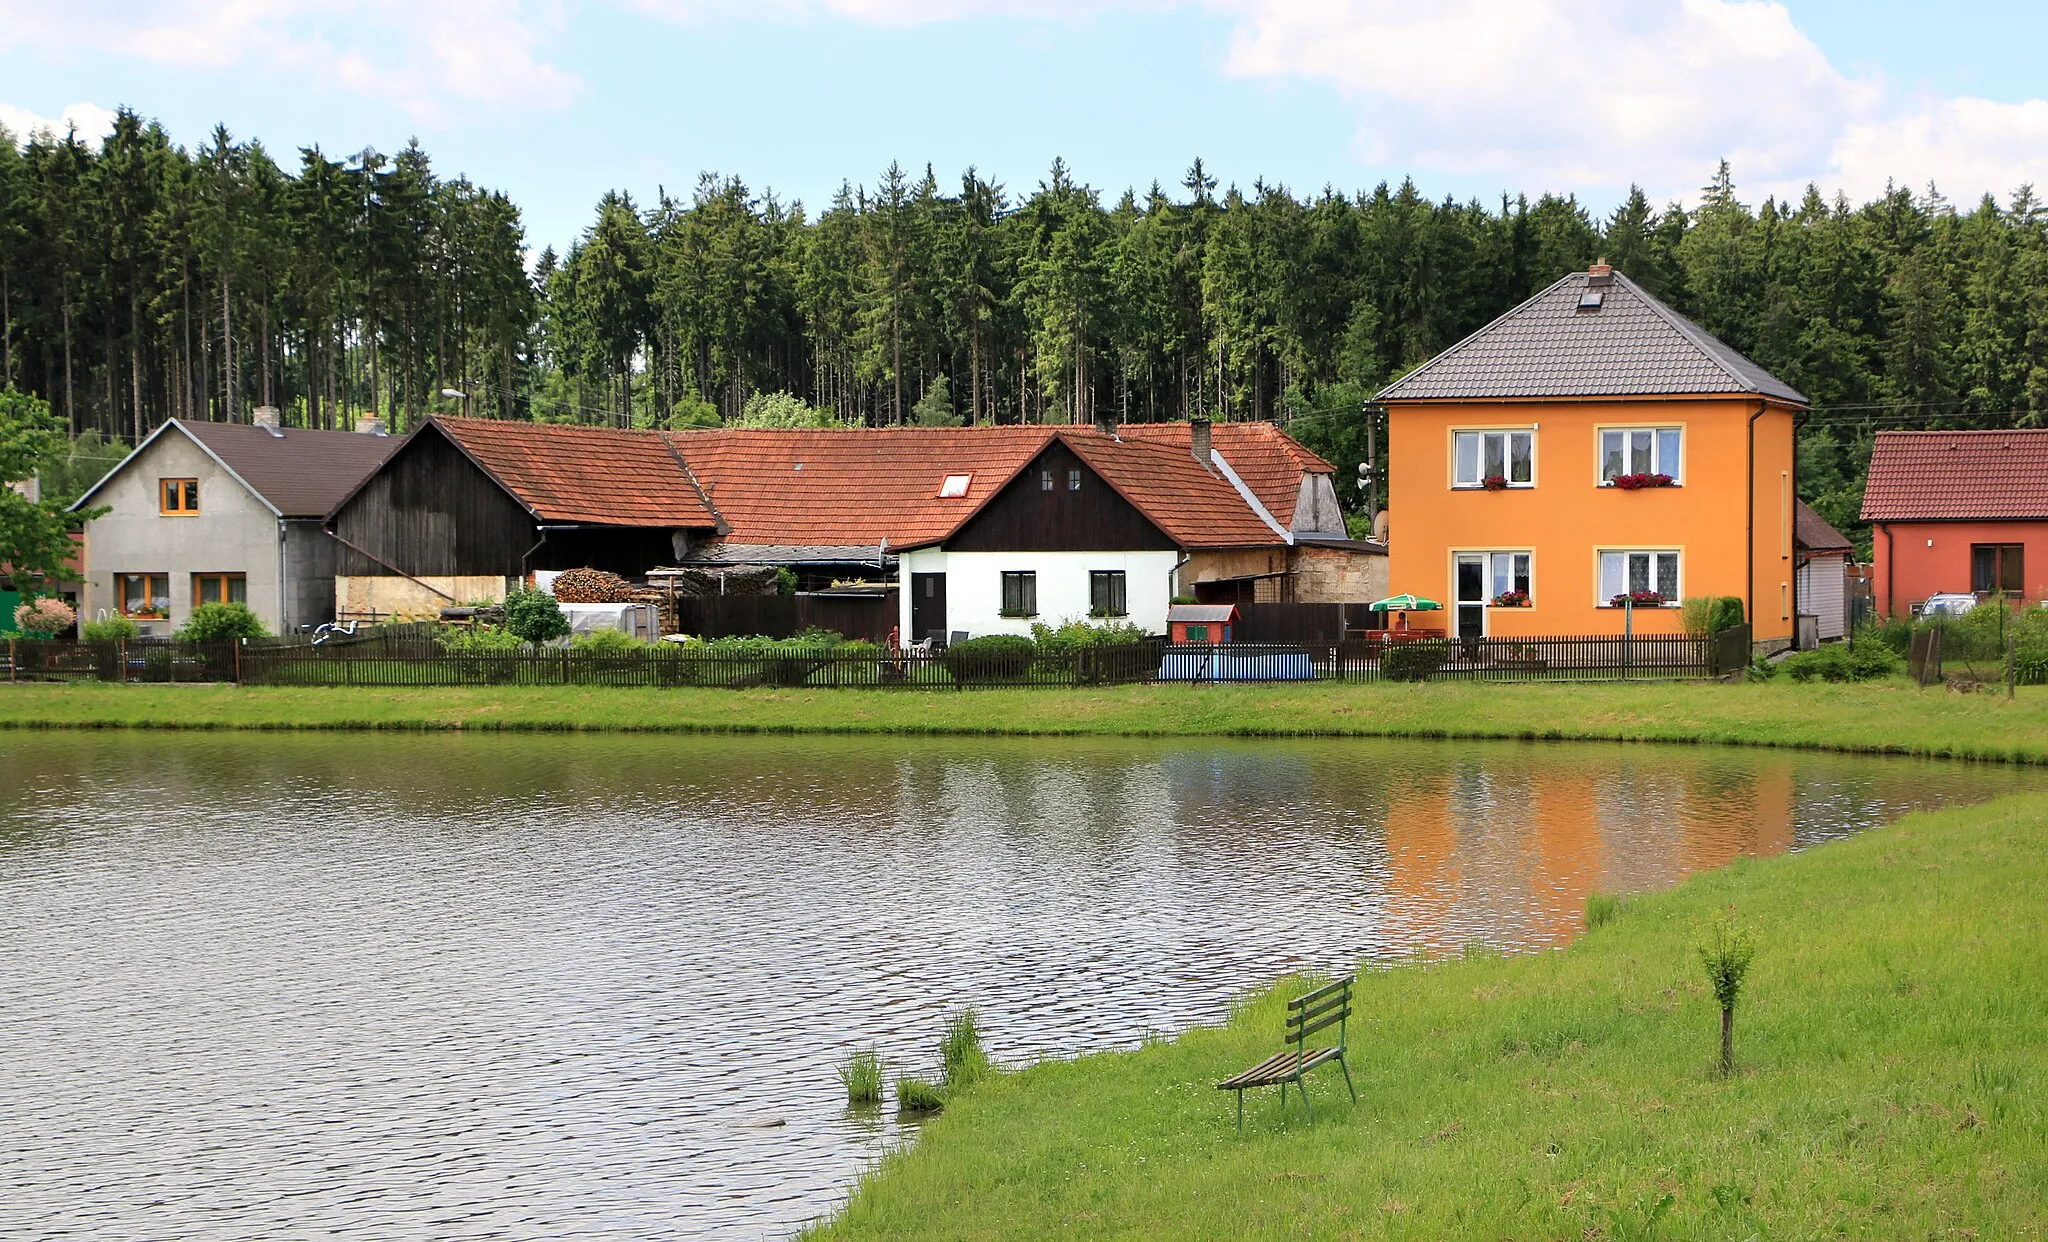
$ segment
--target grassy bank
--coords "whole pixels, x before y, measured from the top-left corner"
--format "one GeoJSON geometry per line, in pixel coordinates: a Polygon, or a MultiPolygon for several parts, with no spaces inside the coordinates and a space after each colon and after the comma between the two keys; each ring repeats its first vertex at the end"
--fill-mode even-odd
{"type": "Polygon", "coordinates": [[[1505,959],[1482,956],[1362,975],[1351,1063],[1361,1102],[1352,1107],[1334,1070],[1316,1071],[1314,1124],[1293,1103],[1284,1126],[1269,1091],[1249,1102],[1242,1136],[1232,1126],[1231,1097],[1210,1085],[1277,1050],[1284,986],[1247,1004],[1231,1023],[1137,1051],[1044,1065],[981,1083],[866,1181],[826,1238],[1158,1237],[1576,1238],[2033,1237],[2048,1223],[2048,977],[2038,967],[2048,950],[2048,810],[2037,800],[2011,800],[1923,816],[1806,854],[1738,865],[1636,901],[1567,951],[1505,959]],[[1762,946],[1737,1023],[1737,1075],[1716,1077],[1717,1012],[1692,951],[1697,927],[1732,904],[1762,946]]]}
{"type": "Polygon", "coordinates": [[[1131,686],[1109,688],[902,692],[831,690],[621,689],[576,687],[302,688],[80,684],[0,684],[0,727],[598,730],[1173,736],[1389,736],[1684,741],[2048,762],[2048,689],[2025,688],[2013,704],[1996,695],[1922,691],[1903,682],[1844,686],[1774,683],[1742,685],[1712,683],[1475,685],[1131,686]]]}

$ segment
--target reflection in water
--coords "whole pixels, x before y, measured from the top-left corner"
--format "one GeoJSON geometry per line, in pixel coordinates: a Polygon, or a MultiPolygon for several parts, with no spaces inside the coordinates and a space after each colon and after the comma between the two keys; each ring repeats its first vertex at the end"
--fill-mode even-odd
{"type": "Polygon", "coordinates": [[[901,1138],[893,1113],[846,1109],[832,1069],[851,1047],[876,1043],[895,1072],[929,1072],[944,1012],[975,1004],[999,1061],[1078,1054],[1224,1017],[1230,999],[1283,973],[1484,943],[1524,949],[1568,940],[1588,892],[1652,889],[1738,856],[1804,847],[1927,806],[2041,785],[2029,772],[1905,762],[1675,748],[1445,743],[1222,743],[642,738],[0,736],[0,1120],[0,1237],[243,1238],[334,1236],[617,1238],[781,1234],[833,1207],[858,1169],[901,1138]]]}

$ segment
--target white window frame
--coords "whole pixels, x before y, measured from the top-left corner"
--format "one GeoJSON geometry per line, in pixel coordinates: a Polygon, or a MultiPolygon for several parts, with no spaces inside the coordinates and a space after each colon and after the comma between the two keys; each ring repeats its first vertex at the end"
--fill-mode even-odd
{"type": "Polygon", "coordinates": [[[1626,424],[1596,426],[1595,444],[1596,454],[1595,467],[1596,487],[1613,488],[1612,476],[1607,473],[1607,438],[1613,434],[1623,437],[1624,466],[1633,467],[1633,447],[1631,437],[1640,434],[1649,435],[1651,465],[1648,471],[1637,471],[1631,468],[1616,472],[1623,474],[1643,473],[1668,475],[1673,481],[1673,486],[1683,486],[1685,461],[1688,455],[1685,444],[1686,430],[1683,424],[1626,424]],[[1676,436],[1677,468],[1673,470],[1664,460],[1666,434],[1676,436]]]}
{"type": "Polygon", "coordinates": [[[1615,596],[1629,591],[1628,583],[1631,578],[1628,558],[1640,556],[1652,558],[1648,566],[1649,579],[1654,590],[1658,574],[1657,558],[1666,556],[1673,557],[1673,590],[1665,599],[1661,607],[1678,607],[1683,599],[1684,579],[1684,549],[1678,547],[1620,548],[1602,547],[1595,551],[1595,569],[1596,607],[1613,608],[1618,606],[1610,603],[1615,596]],[[1607,590],[1606,571],[1609,556],[1622,556],[1621,591],[1607,590]]]}
{"type": "Polygon", "coordinates": [[[1507,489],[1515,490],[1535,488],[1537,479],[1537,460],[1536,427],[1527,425],[1509,427],[1456,428],[1451,431],[1450,474],[1452,487],[1456,490],[1483,490],[1486,477],[1487,440],[1497,437],[1501,440],[1502,475],[1508,480],[1507,489]],[[1529,478],[1518,482],[1513,476],[1513,445],[1515,437],[1525,437],[1528,442],[1529,478]],[[1476,442],[1473,465],[1476,473],[1468,479],[1460,476],[1460,443],[1469,436],[1476,442]]]}

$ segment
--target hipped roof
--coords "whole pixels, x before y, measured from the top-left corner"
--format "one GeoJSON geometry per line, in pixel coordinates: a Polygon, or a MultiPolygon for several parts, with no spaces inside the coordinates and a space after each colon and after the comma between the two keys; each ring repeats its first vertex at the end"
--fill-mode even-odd
{"type": "Polygon", "coordinates": [[[1861,516],[1867,521],[2048,519],[2048,429],[1993,431],[1887,431],[1877,434],[1869,466],[1861,516]]]}
{"type": "Polygon", "coordinates": [[[1603,287],[1600,308],[1580,310],[1581,297],[1590,289],[1588,272],[1572,273],[1442,352],[1380,392],[1378,401],[1541,398],[1754,395],[1803,406],[1807,399],[1790,386],[1616,272],[1603,287]]]}

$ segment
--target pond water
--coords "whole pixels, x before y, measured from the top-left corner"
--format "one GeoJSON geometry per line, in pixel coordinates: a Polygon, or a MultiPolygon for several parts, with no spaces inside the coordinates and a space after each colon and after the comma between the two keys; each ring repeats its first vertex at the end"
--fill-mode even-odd
{"type": "Polygon", "coordinates": [[[1484,944],[1526,950],[1570,940],[1588,892],[1654,889],[1736,857],[1804,848],[1927,807],[2044,786],[2026,770],[1750,751],[1554,744],[0,734],[0,1238],[587,1238],[782,1236],[835,1208],[861,1169],[904,1137],[892,1113],[847,1109],[833,1069],[852,1047],[875,1044],[895,1072],[936,1072],[934,1044],[948,1010],[974,1005],[999,1063],[1078,1054],[1222,1019],[1232,999],[1284,973],[1484,944]]]}

